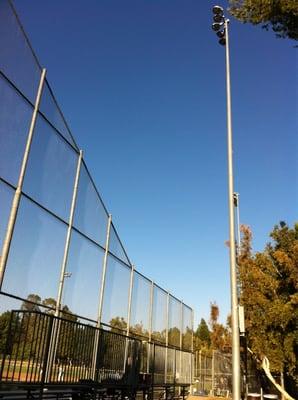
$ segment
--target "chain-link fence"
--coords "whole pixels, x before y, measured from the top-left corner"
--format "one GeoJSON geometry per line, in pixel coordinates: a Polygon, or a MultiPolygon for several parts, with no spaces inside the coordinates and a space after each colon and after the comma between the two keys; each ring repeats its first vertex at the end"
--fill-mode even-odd
{"type": "Polygon", "coordinates": [[[200,351],[196,351],[194,355],[194,392],[200,394],[208,394],[222,396],[228,396],[232,390],[232,359],[231,354],[227,354],[214,351],[208,352],[200,351]]]}
{"type": "MultiPolygon", "coordinates": [[[[195,351],[194,356],[194,394],[231,397],[232,393],[232,354],[226,353],[222,353],[218,351],[195,351]]],[[[241,392],[244,397],[251,393],[256,393],[260,395],[263,393],[271,393],[279,396],[280,394],[274,385],[269,381],[260,365],[250,353],[243,350],[241,353],[241,392]]],[[[274,376],[277,383],[281,384],[281,376],[274,376]]]]}

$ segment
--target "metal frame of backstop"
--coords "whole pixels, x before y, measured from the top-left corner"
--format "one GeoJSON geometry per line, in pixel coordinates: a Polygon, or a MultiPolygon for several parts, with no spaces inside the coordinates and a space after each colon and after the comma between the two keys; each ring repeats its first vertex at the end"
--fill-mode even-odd
{"type": "MultiPolygon", "coordinates": [[[[133,337],[165,347],[165,375],[171,366],[167,360],[171,348],[190,353],[193,349],[193,313],[192,309],[137,271],[128,257],[109,214],[95,185],[84,160],[83,153],[77,145],[54,96],[46,77],[46,69],[42,68],[30,44],[11,1],[0,0],[0,52],[2,56],[0,60],[0,201],[1,205],[0,234],[0,297],[3,301],[3,312],[9,299],[16,300],[24,308],[53,314],[54,321],[72,318],[92,325],[94,329],[116,330],[128,337],[133,337]]],[[[100,342],[96,334],[93,349],[93,378],[96,370],[96,356],[100,342]]],[[[58,345],[49,341],[49,363],[55,359],[58,345]]],[[[62,324],[55,322],[52,327],[51,339],[60,334],[62,324]]]]}

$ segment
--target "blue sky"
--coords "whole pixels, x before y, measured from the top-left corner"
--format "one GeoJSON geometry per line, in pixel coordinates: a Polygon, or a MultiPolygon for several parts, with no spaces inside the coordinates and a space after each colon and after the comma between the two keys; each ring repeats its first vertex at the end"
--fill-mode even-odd
{"type": "MultiPolygon", "coordinates": [[[[80,148],[84,150],[85,160],[109,211],[128,254],[136,268],[195,309],[196,321],[203,317],[208,320],[210,301],[216,301],[221,308],[221,320],[225,320],[230,306],[228,249],[223,245],[228,236],[225,81],[224,48],[218,45],[215,35],[210,29],[212,2],[188,0],[144,0],[58,1],[16,0],[15,5],[27,33],[42,65],[48,69],[48,79],[80,148]]],[[[286,220],[291,226],[297,219],[297,146],[297,52],[292,41],[276,39],[273,34],[256,27],[241,24],[232,19],[230,26],[235,188],[240,194],[240,222],[250,225],[253,231],[255,250],[261,250],[268,239],[268,233],[279,220],[286,220]]]]}

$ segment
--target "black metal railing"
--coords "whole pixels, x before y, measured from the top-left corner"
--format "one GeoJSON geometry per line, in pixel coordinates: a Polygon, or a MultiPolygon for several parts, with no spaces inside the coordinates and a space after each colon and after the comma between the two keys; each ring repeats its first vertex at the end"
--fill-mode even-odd
{"type": "Polygon", "coordinates": [[[2,355],[1,370],[1,381],[10,382],[20,382],[39,383],[44,380],[44,374],[47,361],[47,348],[49,344],[50,334],[52,326],[53,318],[49,315],[37,312],[21,311],[13,311],[11,315],[4,354],[2,355]]]}
{"type": "Polygon", "coordinates": [[[14,383],[46,385],[69,385],[88,384],[101,387],[127,387],[137,390],[141,388],[166,385],[191,385],[191,353],[144,341],[134,337],[129,337],[118,333],[97,328],[91,325],[83,324],[71,319],[58,318],[53,315],[35,311],[12,311],[7,337],[5,349],[2,355],[0,374],[0,382],[7,384],[14,383]]]}

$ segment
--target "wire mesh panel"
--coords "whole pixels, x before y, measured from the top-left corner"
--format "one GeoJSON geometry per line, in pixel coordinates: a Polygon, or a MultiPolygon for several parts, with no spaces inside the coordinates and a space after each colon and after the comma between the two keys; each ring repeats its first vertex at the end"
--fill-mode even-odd
{"type": "Polygon", "coordinates": [[[208,355],[203,355],[201,363],[202,363],[201,370],[201,379],[202,389],[208,393],[212,390],[212,356],[208,355]]]}
{"type": "Polygon", "coordinates": [[[110,232],[109,251],[118,258],[128,265],[132,265],[130,263],[123,247],[118,236],[114,226],[113,227],[113,223],[111,226],[110,232]]]}
{"type": "Polygon", "coordinates": [[[40,104],[40,110],[44,115],[51,123],[60,134],[73,146],[77,149],[77,147],[67,126],[63,116],[57,104],[49,85],[47,81],[46,81],[44,86],[40,104]]]}
{"type": "Polygon", "coordinates": [[[66,221],[69,219],[70,209],[74,185],[76,169],[78,157],[77,153],[64,141],[41,116],[37,120],[26,172],[23,191],[42,205],[47,208],[66,221]]]}
{"type": "Polygon", "coordinates": [[[66,276],[64,287],[63,306],[73,313],[93,320],[97,320],[102,272],[102,267],[104,252],[101,248],[74,230],[72,234],[66,271],[66,276]]]}
{"type": "Polygon", "coordinates": [[[40,78],[41,71],[37,61],[26,39],[14,12],[8,0],[2,0],[0,3],[0,16],[1,20],[0,29],[0,52],[1,56],[0,65],[1,70],[29,99],[33,103],[34,103],[40,78]]]}
{"type": "Polygon", "coordinates": [[[166,363],[165,365],[166,359],[166,347],[162,346],[155,345],[154,348],[153,369],[153,381],[155,385],[164,384],[166,380],[165,371],[166,373],[166,363]]]}
{"type": "Polygon", "coordinates": [[[218,352],[214,351],[210,354],[201,351],[195,353],[195,358],[194,363],[196,367],[194,373],[197,384],[197,389],[206,393],[212,393],[215,395],[225,396],[232,391],[232,365],[231,354],[223,353],[218,352]]]}
{"type": "Polygon", "coordinates": [[[170,296],[169,299],[169,313],[168,334],[168,341],[169,345],[177,346],[178,347],[180,346],[180,342],[182,323],[182,303],[172,296],[170,296]]]}
{"type": "Polygon", "coordinates": [[[221,394],[222,391],[227,391],[227,390],[231,391],[232,387],[232,358],[231,354],[223,354],[215,351],[214,356],[214,388],[215,394],[221,394]]]}
{"type": "Polygon", "coordinates": [[[7,293],[26,299],[30,295],[34,303],[41,303],[43,299],[55,298],[57,293],[57,285],[59,278],[64,249],[67,226],[59,220],[54,217],[26,198],[22,197],[8,259],[2,290],[7,293]]]}
{"type": "MultiPolygon", "coordinates": [[[[40,66],[31,48],[23,30],[20,25],[15,13],[8,0],[2,0],[0,3],[1,26],[0,31],[0,50],[1,54],[0,69],[19,89],[33,104],[35,100],[37,89],[41,72],[40,66]]],[[[55,127],[66,139],[72,146],[77,147],[71,135],[47,82],[46,83],[43,92],[40,107],[42,111],[49,120],[55,127]]]]}
{"type": "Polygon", "coordinates": [[[52,318],[48,315],[34,312],[14,311],[10,313],[10,321],[7,338],[5,346],[5,351],[1,365],[0,377],[2,381],[11,382],[40,382],[43,380],[47,359],[47,353],[52,323],[52,318]]]}
{"type": "Polygon", "coordinates": [[[145,341],[142,341],[141,348],[141,358],[140,371],[142,374],[146,374],[149,373],[150,361],[151,348],[152,346],[151,344],[145,341]]]}
{"type": "Polygon", "coordinates": [[[183,304],[183,318],[182,339],[182,348],[185,350],[191,350],[192,348],[193,325],[192,320],[192,309],[187,306],[183,304]]]}
{"type": "Polygon", "coordinates": [[[102,321],[103,323],[121,330],[125,330],[127,327],[128,303],[128,297],[130,282],[131,269],[127,267],[109,254],[108,259],[106,277],[106,282],[104,294],[103,311],[102,321]]]}
{"type": "Polygon", "coordinates": [[[81,166],[76,206],[74,218],[74,225],[77,229],[97,243],[105,248],[107,230],[108,216],[106,211],[100,198],[92,181],[85,165],[81,166]]]}
{"type": "Polygon", "coordinates": [[[180,373],[178,374],[179,378],[178,382],[183,384],[187,384],[191,383],[192,379],[191,378],[191,371],[192,353],[180,351],[177,351],[176,356],[176,357],[180,359],[179,364],[180,367],[178,371],[180,373]]]}
{"type": "Polygon", "coordinates": [[[0,180],[0,205],[1,203],[0,212],[0,253],[1,255],[2,246],[5,235],[8,220],[14,192],[12,188],[0,180]]]}
{"type": "Polygon", "coordinates": [[[148,337],[149,333],[149,329],[150,321],[149,323],[150,313],[150,306],[151,286],[151,282],[135,271],[134,272],[133,283],[132,300],[131,305],[130,328],[130,333],[136,334],[148,337]]]}
{"type": "Polygon", "coordinates": [[[176,378],[176,350],[171,348],[168,348],[167,351],[167,357],[166,364],[167,362],[166,373],[166,383],[174,383],[176,378]]]}
{"type": "Polygon", "coordinates": [[[152,336],[153,340],[157,340],[157,341],[165,343],[166,339],[167,321],[167,293],[156,285],[154,285],[153,296],[152,324],[152,336]]]}
{"type": "MultiPolygon", "coordinates": [[[[0,151],[0,176],[13,185],[16,186],[17,184],[29,129],[33,111],[33,109],[29,104],[7,81],[4,77],[0,75],[0,151]]],[[[0,23],[0,32],[2,27],[0,23]]],[[[1,36],[0,41],[3,41],[1,36]]]]}

